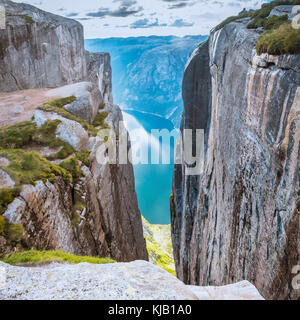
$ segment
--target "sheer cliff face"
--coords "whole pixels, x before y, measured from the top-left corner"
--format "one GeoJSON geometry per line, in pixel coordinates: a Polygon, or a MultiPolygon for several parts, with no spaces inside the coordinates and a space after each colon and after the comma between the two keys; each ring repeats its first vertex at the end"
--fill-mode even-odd
{"type": "Polygon", "coordinates": [[[252,282],[266,298],[299,298],[299,291],[292,289],[292,268],[300,262],[299,216],[300,212],[299,185],[300,94],[300,56],[256,56],[255,45],[259,34],[246,28],[245,23],[231,23],[220,30],[211,34],[208,45],[204,44],[196,50],[186,69],[183,87],[183,94],[185,107],[183,124],[190,117],[195,120],[189,123],[190,128],[205,128],[207,118],[209,128],[206,144],[205,167],[203,174],[197,178],[184,176],[184,167],[176,166],[173,187],[174,197],[171,202],[173,230],[176,263],[179,277],[189,283],[203,285],[220,285],[246,279],[252,282]],[[211,85],[206,94],[201,92],[201,87],[207,87],[211,79],[211,85]],[[208,98],[211,89],[211,104],[208,98]],[[206,72],[209,66],[210,75],[206,72]]]}
{"type": "Polygon", "coordinates": [[[81,81],[86,77],[87,72],[86,68],[84,47],[83,28],[81,24],[73,20],[60,17],[40,10],[32,6],[25,4],[17,4],[7,0],[0,0],[0,5],[4,6],[6,10],[6,29],[0,31],[0,91],[11,91],[32,88],[55,87],[70,83],[81,81]]]}
{"type": "MultiPolygon", "coordinates": [[[[18,240],[10,238],[2,229],[0,233],[0,256],[17,250],[30,249],[46,250],[57,249],[67,252],[82,255],[109,256],[119,261],[147,260],[148,256],[143,235],[141,215],[138,207],[132,164],[120,165],[100,164],[97,160],[97,150],[103,146],[104,140],[90,133],[80,121],[67,119],[55,111],[36,110],[34,116],[34,121],[39,126],[50,120],[59,120],[61,124],[57,127],[56,135],[59,139],[71,145],[75,151],[90,152],[89,163],[78,162],[83,175],[70,182],[57,175],[56,182],[37,181],[32,185],[22,185],[20,193],[9,205],[0,218],[4,219],[7,226],[22,225],[22,231],[18,240]]],[[[31,26],[22,20],[19,27],[14,25],[21,17],[14,18],[13,26],[9,25],[7,30],[0,32],[1,44],[8,39],[10,44],[3,57],[0,52],[0,91],[74,83],[81,79],[88,81],[52,90],[58,92],[66,90],[76,97],[75,105],[69,105],[69,112],[83,119],[91,118],[91,122],[98,112],[107,112],[106,124],[112,129],[117,129],[122,117],[120,108],[113,104],[112,89],[112,76],[109,53],[91,53],[83,51],[83,35],[81,25],[76,22],[49,14],[30,6],[4,1],[10,12],[22,15],[27,15],[38,21],[31,26]],[[41,57],[40,46],[44,39],[47,43],[47,50],[41,57]],[[80,102],[88,100],[87,109],[83,108],[80,102]],[[90,109],[94,114],[92,118],[87,114],[90,109]],[[98,99],[88,99],[94,95],[98,99]]],[[[9,159],[1,158],[0,167],[1,173],[10,164],[9,159]]],[[[0,180],[0,190],[5,187],[1,178],[0,180]]],[[[31,151],[31,145],[25,151],[31,151]]],[[[62,160],[55,159],[56,164],[62,160]]],[[[67,158],[74,157],[75,153],[67,158]]]]}

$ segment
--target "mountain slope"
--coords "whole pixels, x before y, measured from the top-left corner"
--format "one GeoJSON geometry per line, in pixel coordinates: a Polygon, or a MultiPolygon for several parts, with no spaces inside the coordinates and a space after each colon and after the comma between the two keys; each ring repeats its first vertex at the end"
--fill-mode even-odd
{"type": "Polygon", "coordinates": [[[109,52],[112,58],[114,98],[116,102],[122,107],[150,113],[154,113],[170,119],[179,128],[182,109],[181,90],[182,72],[190,53],[197,44],[205,40],[207,36],[188,36],[181,38],[172,36],[166,37],[161,37],[153,36],[151,37],[125,38],[97,39],[85,41],[86,48],[91,51],[105,51],[109,52]]]}

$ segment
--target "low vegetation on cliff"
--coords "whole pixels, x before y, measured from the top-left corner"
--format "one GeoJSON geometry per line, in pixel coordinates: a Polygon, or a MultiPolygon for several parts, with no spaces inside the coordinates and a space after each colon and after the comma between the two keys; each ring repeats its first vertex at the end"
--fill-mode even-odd
{"type": "Polygon", "coordinates": [[[108,128],[110,127],[104,122],[107,117],[108,117],[108,113],[106,112],[102,112],[98,113],[93,123],[94,128],[95,127],[108,128]]]}
{"type": "Polygon", "coordinates": [[[29,251],[19,252],[8,255],[2,259],[0,261],[8,264],[15,265],[23,266],[30,265],[37,265],[56,262],[61,263],[76,264],[80,263],[103,264],[114,263],[117,262],[109,258],[103,258],[84,256],[78,256],[70,254],[60,251],[43,251],[31,250],[29,251]]]}
{"type": "Polygon", "coordinates": [[[289,22],[282,25],[277,29],[272,30],[268,31],[261,35],[257,42],[257,54],[268,53],[273,55],[290,54],[296,54],[300,53],[300,29],[294,29],[289,22]]]}
{"type": "Polygon", "coordinates": [[[48,160],[59,159],[64,159],[70,155],[74,152],[73,148],[67,143],[61,140],[56,137],[56,132],[57,128],[60,123],[60,120],[54,120],[52,121],[47,121],[42,127],[38,128],[35,122],[31,121],[22,122],[12,126],[0,128],[0,147],[7,149],[19,148],[26,149],[32,146],[36,146],[49,147],[54,149],[58,149],[58,151],[47,158],[48,160]]]}
{"type": "MultiPolygon", "coordinates": [[[[57,99],[49,102],[44,103],[43,105],[39,107],[39,110],[56,113],[67,119],[75,121],[81,124],[84,129],[92,136],[96,136],[98,132],[99,131],[95,128],[98,123],[98,122],[92,125],[91,125],[86,121],[75,116],[70,113],[63,108],[64,106],[73,102],[77,99],[74,95],[70,97],[57,99]]],[[[98,114],[96,118],[103,117],[103,114],[105,114],[105,118],[103,120],[107,117],[107,114],[103,112],[104,113],[100,113],[100,117],[98,114]]]]}
{"type": "MultiPolygon", "coordinates": [[[[60,120],[50,120],[40,127],[33,121],[26,121],[11,126],[7,126],[0,128],[0,156],[8,160],[9,164],[0,168],[7,173],[14,182],[15,186],[11,188],[0,188],[0,214],[4,213],[11,202],[20,195],[22,185],[27,184],[35,185],[36,181],[41,180],[45,183],[47,180],[52,183],[56,183],[56,179],[59,175],[68,183],[83,176],[79,163],[88,166],[90,151],[80,151],[76,152],[69,144],[57,138],[56,133],[60,120]],[[43,156],[38,152],[44,148],[52,151],[43,156]],[[52,162],[54,160],[64,160],[58,165],[52,162]]],[[[74,101],[75,97],[71,97],[59,99],[48,102],[39,108],[49,111],[57,111],[65,117],[77,121],[81,124],[94,135],[97,131],[94,126],[90,125],[86,122],[73,116],[68,112],[63,109],[63,106],[74,101]]],[[[106,114],[101,116],[101,126],[105,122],[106,114]]]]}
{"type": "Polygon", "coordinates": [[[15,187],[11,188],[4,188],[0,189],[0,214],[4,213],[10,203],[20,194],[22,184],[30,184],[35,185],[36,181],[41,180],[45,183],[48,179],[52,183],[56,183],[56,177],[61,176],[68,183],[72,182],[72,173],[59,166],[52,163],[34,151],[26,151],[19,149],[0,149],[0,157],[4,157],[10,161],[9,165],[1,168],[4,171],[12,178],[15,183],[15,187]]]}
{"type": "Polygon", "coordinates": [[[296,54],[300,53],[300,29],[293,29],[291,21],[288,20],[288,15],[277,16],[275,15],[269,17],[270,13],[276,6],[283,5],[300,5],[300,0],[279,0],[266,4],[262,5],[261,9],[244,12],[237,16],[233,16],[228,18],[216,27],[216,30],[219,30],[229,23],[245,18],[251,18],[246,28],[251,29],[263,28],[265,31],[258,39],[256,48],[258,54],[267,53],[275,55],[288,54],[296,54]]]}
{"type": "Polygon", "coordinates": [[[144,236],[146,240],[146,244],[150,262],[162,268],[168,272],[176,276],[175,265],[173,255],[173,251],[171,237],[171,229],[170,225],[153,225],[148,222],[145,218],[142,218],[143,222],[144,232],[144,236]]]}

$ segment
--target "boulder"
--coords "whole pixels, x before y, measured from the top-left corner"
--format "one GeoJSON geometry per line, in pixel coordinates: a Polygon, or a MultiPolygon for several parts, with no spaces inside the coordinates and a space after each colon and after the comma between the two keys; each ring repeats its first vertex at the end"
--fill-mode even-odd
{"type": "Polygon", "coordinates": [[[74,20],[62,17],[49,13],[43,11],[30,5],[22,3],[16,3],[6,0],[0,0],[0,6],[4,6],[6,11],[6,29],[0,30],[0,44],[1,42],[0,67],[1,72],[0,91],[12,91],[32,88],[55,87],[84,80],[87,74],[84,45],[83,28],[81,24],[74,20]]]}
{"type": "Polygon", "coordinates": [[[293,8],[296,6],[290,5],[280,5],[282,6],[278,6],[273,9],[270,14],[269,17],[271,17],[275,15],[278,16],[288,15],[288,18],[291,19],[296,15],[296,12],[293,11],[293,8]]]}
{"type": "Polygon", "coordinates": [[[63,141],[68,143],[76,150],[86,150],[86,146],[88,145],[88,141],[89,139],[88,134],[85,129],[81,125],[81,124],[75,121],[67,119],[59,115],[54,113],[46,112],[40,110],[36,110],[34,114],[34,119],[38,126],[42,126],[45,123],[50,120],[59,120],[62,122],[57,126],[56,136],[63,141]]]}
{"type": "Polygon", "coordinates": [[[77,100],[72,103],[65,106],[64,105],[64,109],[77,117],[87,121],[87,122],[92,123],[97,115],[99,108],[103,100],[100,90],[96,86],[91,84],[91,86],[87,88],[87,90],[80,95],[76,95],[77,100]]]}
{"type": "Polygon", "coordinates": [[[54,263],[47,266],[24,268],[11,266],[0,262],[0,267],[7,276],[0,289],[0,300],[7,300],[16,299],[21,300],[58,300],[212,300],[221,299],[244,300],[261,300],[262,298],[254,287],[250,283],[246,282],[221,288],[209,288],[193,287],[187,286],[175,277],[158,267],[146,261],[135,261],[130,263],[126,263],[104,264],[100,265],[83,263],[76,265],[59,264],[54,263]]]}
{"type": "Polygon", "coordinates": [[[64,105],[64,109],[77,117],[87,121],[87,122],[92,123],[96,116],[103,101],[103,97],[98,87],[95,83],[91,82],[81,82],[72,84],[50,90],[45,96],[52,97],[64,97],[75,96],[77,100],[72,103],[65,106],[64,105]]]}

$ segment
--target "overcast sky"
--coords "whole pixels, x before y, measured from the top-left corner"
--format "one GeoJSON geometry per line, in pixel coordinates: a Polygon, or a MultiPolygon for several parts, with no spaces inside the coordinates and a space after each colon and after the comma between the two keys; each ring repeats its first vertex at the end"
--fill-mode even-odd
{"type": "Polygon", "coordinates": [[[235,15],[245,8],[255,8],[260,7],[266,0],[75,0],[14,0],[14,1],[28,3],[47,11],[78,20],[84,25],[86,38],[128,37],[133,36],[166,35],[175,35],[179,36],[190,35],[204,35],[208,34],[210,29],[230,15],[235,15]]]}

